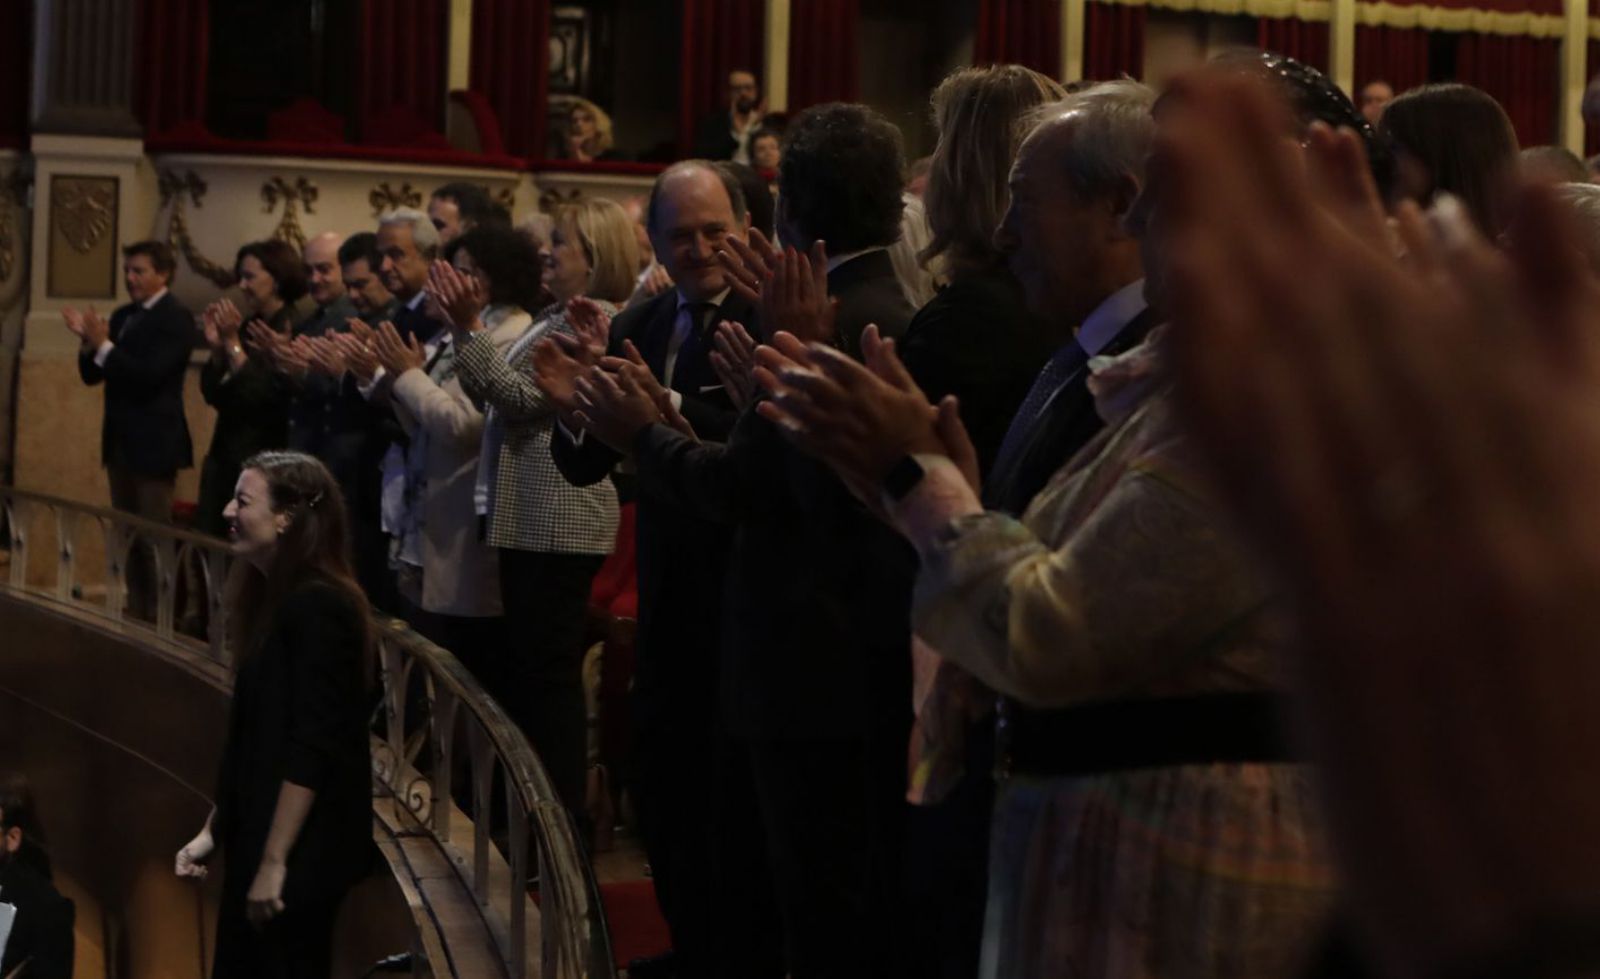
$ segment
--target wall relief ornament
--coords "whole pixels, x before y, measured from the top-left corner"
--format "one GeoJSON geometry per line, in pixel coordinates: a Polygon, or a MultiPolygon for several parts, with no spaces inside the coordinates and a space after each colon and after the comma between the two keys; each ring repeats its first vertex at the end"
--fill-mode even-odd
{"type": "Polygon", "coordinates": [[[18,214],[26,209],[29,189],[32,182],[31,174],[20,168],[13,171],[7,179],[0,183],[0,282],[9,282],[16,265],[21,236],[18,225],[18,214]]]}
{"type": "Polygon", "coordinates": [[[57,227],[65,241],[79,254],[86,254],[93,250],[103,235],[115,224],[116,185],[97,179],[81,179],[68,177],[52,180],[52,214],[57,227]]]}
{"type": "Polygon", "coordinates": [[[421,206],[422,200],[421,193],[408,182],[403,182],[397,190],[389,182],[385,181],[378,184],[369,194],[368,200],[374,218],[381,216],[384,212],[402,207],[417,208],[421,206]]]}
{"type": "Polygon", "coordinates": [[[208,189],[206,183],[191,170],[180,175],[172,171],[161,171],[158,180],[162,208],[171,205],[166,242],[183,256],[189,267],[220,288],[227,288],[236,282],[232,269],[213,262],[201,254],[191,238],[186,219],[186,206],[190,203],[198,209],[208,189]]]}
{"type": "Polygon", "coordinates": [[[538,209],[545,214],[552,214],[562,205],[576,202],[582,198],[582,191],[577,188],[565,189],[550,187],[541,192],[538,201],[538,209]]]}
{"type": "Polygon", "coordinates": [[[318,189],[304,177],[297,177],[292,185],[282,177],[274,176],[262,185],[261,192],[265,212],[270,213],[275,210],[280,200],[284,203],[284,212],[272,237],[292,245],[298,249],[303,249],[306,241],[306,235],[299,221],[299,210],[302,206],[307,214],[315,214],[314,205],[319,195],[318,189]]]}

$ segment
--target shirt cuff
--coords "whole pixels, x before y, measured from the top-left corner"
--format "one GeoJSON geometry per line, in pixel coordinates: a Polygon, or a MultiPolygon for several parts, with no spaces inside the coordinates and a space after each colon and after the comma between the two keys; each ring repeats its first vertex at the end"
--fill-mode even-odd
{"type": "Polygon", "coordinates": [[[913,457],[925,473],[911,491],[898,502],[885,499],[885,506],[896,527],[920,553],[924,553],[938,542],[939,536],[950,523],[960,517],[984,512],[981,502],[958,467],[946,455],[918,454],[913,457]]]}
{"type": "Polygon", "coordinates": [[[94,353],[93,360],[96,366],[103,367],[109,355],[114,348],[114,344],[109,340],[104,340],[99,345],[94,353]]]}
{"type": "Polygon", "coordinates": [[[681,411],[683,400],[683,396],[681,392],[669,389],[667,392],[670,402],[675,410],[681,411]]]}
{"type": "Polygon", "coordinates": [[[385,369],[380,365],[375,371],[370,380],[364,383],[358,382],[357,387],[359,394],[366,400],[371,400],[373,394],[386,375],[385,369]]]}
{"type": "Polygon", "coordinates": [[[582,430],[574,432],[565,425],[558,417],[556,421],[556,426],[564,436],[576,446],[582,447],[586,433],[582,430]]]}

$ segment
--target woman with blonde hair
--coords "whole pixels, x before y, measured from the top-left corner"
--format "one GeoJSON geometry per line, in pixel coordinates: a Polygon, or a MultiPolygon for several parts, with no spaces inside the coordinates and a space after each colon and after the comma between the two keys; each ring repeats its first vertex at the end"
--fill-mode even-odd
{"type": "Polygon", "coordinates": [[[566,147],[567,158],[579,162],[615,160],[619,158],[613,147],[614,141],[612,120],[608,113],[588,99],[575,98],[569,111],[566,147]]]}
{"type": "MultiPolygon", "coordinates": [[[[922,201],[932,238],[918,257],[944,284],[911,321],[901,349],[907,365],[934,401],[954,393],[986,473],[1018,408],[1053,349],[1050,335],[1026,309],[1022,293],[993,237],[1009,204],[1008,178],[1013,159],[1039,108],[1064,97],[1064,90],[1047,76],[1015,64],[961,69],[946,78],[932,96],[932,111],[939,133],[922,201]]],[[[911,776],[914,805],[907,819],[908,975],[976,976],[987,884],[988,823],[995,790],[990,775],[994,737],[987,710],[968,710],[974,705],[995,703],[970,676],[952,681],[947,668],[919,710],[913,748],[919,752],[911,776]]],[[[934,660],[918,657],[918,675],[932,677],[934,660]]]]}
{"type": "MultiPolygon", "coordinates": [[[[542,282],[554,301],[533,314],[525,331],[502,351],[485,339],[485,325],[495,314],[496,295],[479,280],[438,262],[429,284],[450,316],[457,336],[455,368],[464,391],[486,411],[474,501],[485,542],[498,551],[500,595],[512,641],[495,669],[492,689],[538,753],[567,807],[583,826],[587,721],[581,674],[584,616],[593,577],[614,545],[619,517],[616,495],[608,480],[584,488],[571,485],[556,468],[549,449],[556,410],[527,371],[534,346],[546,334],[576,335],[569,311],[613,315],[633,290],[639,257],[631,222],[620,205],[605,199],[586,199],[561,207],[555,214],[542,282]]],[[[527,268],[534,247],[523,235],[506,231],[523,244],[508,267],[527,268]]],[[[461,238],[461,247],[472,251],[481,228],[461,238]]],[[[489,275],[492,285],[510,277],[510,271],[489,275]]]]}

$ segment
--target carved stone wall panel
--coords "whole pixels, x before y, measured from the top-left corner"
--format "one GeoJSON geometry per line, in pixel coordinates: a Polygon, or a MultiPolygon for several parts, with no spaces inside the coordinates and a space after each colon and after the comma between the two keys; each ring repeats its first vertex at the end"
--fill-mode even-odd
{"type": "Polygon", "coordinates": [[[385,212],[403,207],[418,208],[422,206],[422,194],[408,181],[402,182],[398,188],[393,187],[389,181],[379,183],[369,194],[368,199],[374,219],[380,216],[385,212]]]}
{"type": "Polygon", "coordinates": [[[120,183],[117,177],[56,174],[51,176],[49,228],[47,290],[51,297],[115,299],[118,238],[118,215],[120,183]]]}

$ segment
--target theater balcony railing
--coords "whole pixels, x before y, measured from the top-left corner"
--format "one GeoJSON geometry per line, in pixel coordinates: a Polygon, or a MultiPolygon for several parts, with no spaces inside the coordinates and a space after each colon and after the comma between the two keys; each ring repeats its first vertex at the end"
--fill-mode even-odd
{"type": "MultiPolygon", "coordinates": [[[[616,972],[598,888],[569,816],[525,737],[454,656],[418,636],[399,620],[381,619],[378,624],[382,695],[372,726],[374,836],[414,919],[412,974],[469,977],[613,977],[616,972]],[[530,870],[537,867],[537,902],[529,895],[530,870]]],[[[220,689],[232,689],[224,594],[231,558],[223,542],[105,509],[0,485],[0,545],[0,598],[103,632],[143,652],[176,660],[220,689]],[[129,606],[129,567],[155,598],[138,603],[155,614],[142,618],[129,606]]],[[[9,679],[0,656],[0,689],[9,679]]]]}

